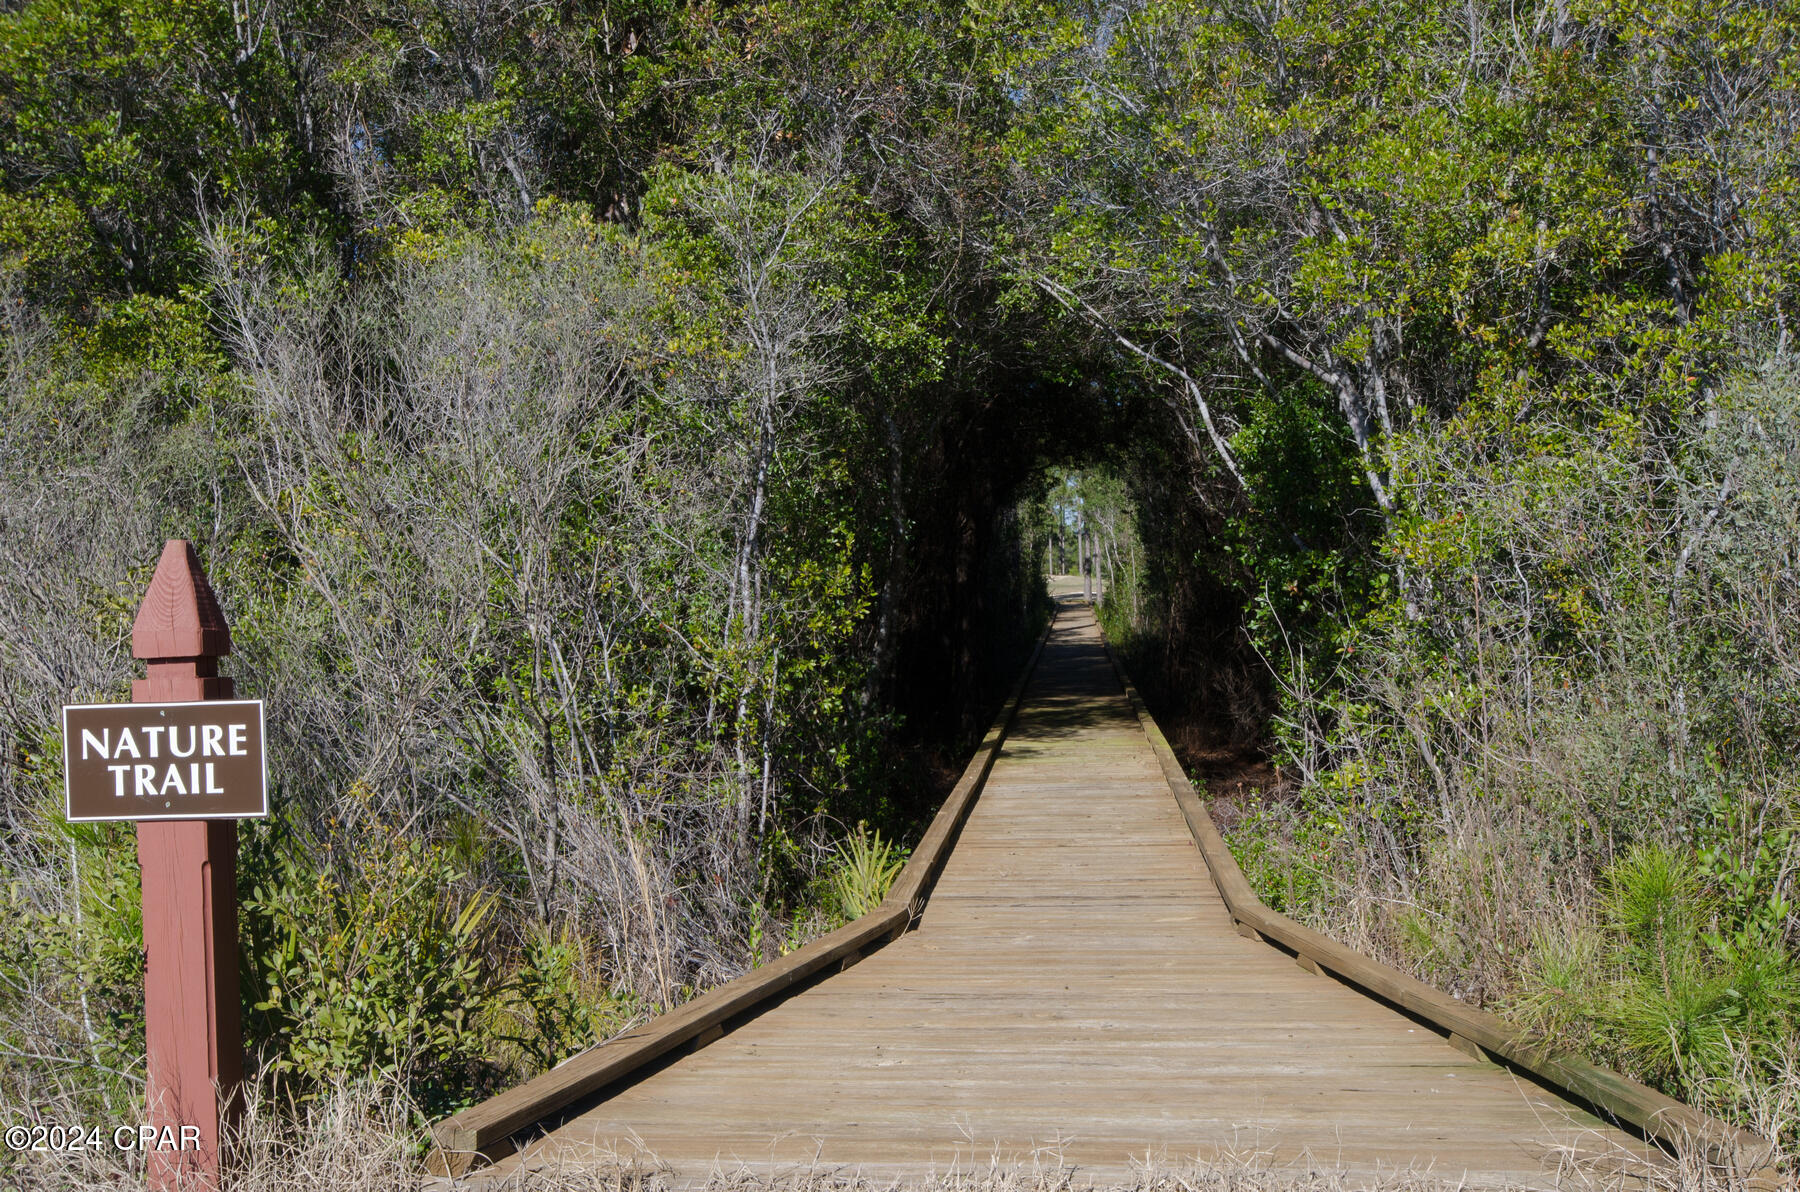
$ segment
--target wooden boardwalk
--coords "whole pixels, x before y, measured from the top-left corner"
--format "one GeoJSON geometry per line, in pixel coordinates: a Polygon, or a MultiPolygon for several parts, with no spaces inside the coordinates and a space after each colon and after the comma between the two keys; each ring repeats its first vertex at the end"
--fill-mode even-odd
{"type": "Polygon", "coordinates": [[[983,1168],[992,1162],[1074,1166],[1077,1182],[1125,1180],[1139,1167],[1251,1152],[1365,1172],[1419,1170],[1477,1185],[1554,1186],[1563,1155],[1643,1155],[1644,1145],[1501,1068],[1467,1058],[1437,1034],[1330,978],[1306,972],[1280,950],[1236,933],[1084,607],[1064,604],[1012,730],[916,930],[628,1088],[483,1174],[484,1184],[519,1169],[650,1158],[684,1181],[746,1166],[765,1172],[820,1165],[881,1178],[983,1168]]]}

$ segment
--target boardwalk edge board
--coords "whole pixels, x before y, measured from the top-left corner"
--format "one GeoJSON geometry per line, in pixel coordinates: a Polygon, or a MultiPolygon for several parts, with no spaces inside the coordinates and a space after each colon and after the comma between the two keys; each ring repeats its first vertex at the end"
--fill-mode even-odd
{"type": "Polygon", "coordinates": [[[1718,1119],[1612,1071],[1578,1058],[1549,1052],[1523,1028],[1464,1003],[1431,986],[1349,948],[1265,906],[1251,888],[1199,796],[1111,646],[1106,647],[1108,657],[1157,756],[1169,788],[1177,802],[1239,933],[1263,940],[1359,991],[1394,1005],[1441,1033],[1458,1049],[1477,1048],[1488,1056],[1565,1092],[1681,1153],[1699,1146],[1710,1163],[1743,1179],[1754,1189],[1778,1187],[1779,1176],[1772,1164],[1773,1144],[1754,1133],[1718,1119]]]}
{"type": "Polygon", "coordinates": [[[437,1123],[432,1129],[433,1147],[426,1164],[433,1175],[458,1176],[512,1153],[517,1135],[575,1102],[630,1075],[685,1045],[703,1046],[723,1036],[739,1017],[764,1008],[804,981],[837,965],[843,968],[899,937],[917,921],[998,755],[1057,617],[1054,610],[1007,700],[974,755],[880,905],[874,911],[783,956],[567,1060],[551,1070],[437,1123]]]}

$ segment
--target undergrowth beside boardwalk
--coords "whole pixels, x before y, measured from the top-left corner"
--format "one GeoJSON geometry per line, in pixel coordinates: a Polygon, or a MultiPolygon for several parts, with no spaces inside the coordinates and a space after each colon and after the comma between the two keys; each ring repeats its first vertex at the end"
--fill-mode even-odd
{"type": "Polygon", "coordinates": [[[1381,603],[1346,625],[1331,655],[1308,658],[1265,641],[1282,692],[1273,746],[1291,781],[1228,806],[1229,841],[1266,902],[1462,997],[1548,1032],[1560,1045],[1591,1056],[1709,1110],[1793,1142],[1800,1127],[1800,966],[1795,963],[1796,793],[1800,789],[1791,712],[1800,696],[1800,673],[1792,668],[1790,563],[1800,387],[1789,372],[1746,378],[1720,396],[1716,409],[1621,457],[1619,444],[1590,441],[1578,463],[1523,456],[1506,465],[1470,462],[1443,439],[1416,449],[1432,470],[1405,531],[1386,547],[1408,569],[1409,607],[1381,603]],[[1730,508],[1709,504],[1728,482],[1730,508]]]}

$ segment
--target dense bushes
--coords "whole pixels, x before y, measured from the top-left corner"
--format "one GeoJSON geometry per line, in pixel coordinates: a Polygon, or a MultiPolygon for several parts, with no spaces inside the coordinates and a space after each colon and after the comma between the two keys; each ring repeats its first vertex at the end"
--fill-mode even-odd
{"type": "Polygon", "coordinates": [[[910,830],[918,793],[882,776],[894,714],[871,696],[869,612],[884,585],[898,604],[906,576],[877,577],[887,495],[858,485],[844,460],[878,396],[852,387],[884,350],[909,351],[897,307],[878,330],[886,347],[864,357],[835,288],[879,242],[844,235],[833,183],[727,174],[711,183],[674,176],[646,230],[631,236],[559,207],[487,244],[465,233],[413,237],[378,276],[350,286],[311,242],[228,220],[209,229],[210,309],[234,363],[211,355],[172,379],[147,363],[100,367],[18,300],[4,422],[9,501],[0,528],[20,575],[39,577],[6,597],[9,865],[19,912],[5,930],[7,1045],[45,1059],[19,1067],[11,1095],[42,1102],[62,1056],[84,1053],[129,1078],[138,953],[129,831],[60,826],[54,709],[68,692],[118,697],[132,668],[124,637],[158,532],[195,537],[232,620],[239,688],[268,700],[277,822],[246,828],[244,928],[248,1040],[269,1080],[301,1097],[352,1074],[398,1081],[429,1118],[599,1039],[640,1008],[665,1007],[881,895],[898,855],[880,836],[855,835],[838,861],[844,821],[887,808],[886,832],[910,830]],[[124,423],[140,388],[164,402],[124,423]],[[75,418],[106,434],[64,437],[75,418]]]}
{"type": "Polygon", "coordinates": [[[329,854],[323,870],[292,846],[274,851],[267,872],[246,871],[240,926],[249,977],[250,1040],[269,1048],[268,1071],[297,1078],[303,1094],[349,1071],[393,1078],[414,1091],[424,1114],[439,1116],[484,1087],[490,1003],[500,992],[487,972],[493,896],[462,892],[462,875],[436,847],[385,825],[371,825],[340,859],[329,854]]]}
{"type": "Polygon", "coordinates": [[[1455,442],[1421,436],[1410,517],[1386,542],[1408,574],[1413,611],[1383,607],[1364,616],[1333,666],[1334,679],[1294,700],[1283,745],[1305,784],[1297,806],[1267,808],[1247,826],[1246,855],[1272,894],[1302,913],[1338,924],[1470,996],[1507,1005],[1648,1079],[1697,1097],[1734,1072],[1773,1074],[1796,1033],[1794,793],[1794,679],[1786,664],[1791,622],[1769,614],[1793,593],[1792,461],[1800,440],[1792,375],[1779,371],[1723,389],[1714,409],[1660,434],[1562,437],[1557,455],[1476,463],[1455,442]]]}

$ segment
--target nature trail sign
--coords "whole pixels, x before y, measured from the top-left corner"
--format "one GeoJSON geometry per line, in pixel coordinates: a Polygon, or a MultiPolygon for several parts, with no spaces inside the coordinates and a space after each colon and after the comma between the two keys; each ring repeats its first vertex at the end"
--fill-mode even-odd
{"type": "Polygon", "coordinates": [[[74,822],[115,820],[247,818],[268,815],[262,703],[258,701],[213,701],[195,703],[67,706],[63,710],[67,820],[74,822]]]}
{"type": "Polygon", "coordinates": [[[63,709],[69,820],[137,820],[145,957],[145,1130],[177,1144],[146,1150],[148,1184],[156,1192],[219,1188],[221,1143],[238,1105],[243,1063],[239,1008],[235,819],[267,814],[262,704],[234,699],[233,681],[218,674],[218,659],[232,649],[228,626],[192,545],[169,539],[132,627],[133,655],[146,663],[146,677],[132,682],[132,704],[71,706],[63,709]]]}

